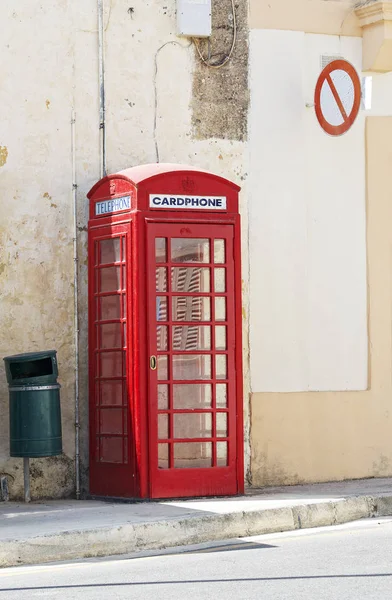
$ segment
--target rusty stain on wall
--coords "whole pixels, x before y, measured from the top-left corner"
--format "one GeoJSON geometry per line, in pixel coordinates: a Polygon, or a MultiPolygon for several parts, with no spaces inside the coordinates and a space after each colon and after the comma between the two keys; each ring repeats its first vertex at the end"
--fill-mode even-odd
{"type": "MultiPolygon", "coordinates": [[[[52,196],[50,196],[48,192],[45,192],[42,196],[50,201],[52,200],[52,196]]],[[[51,202],[50,205],[53,208],[57,208],[57,204],[51,202]]]]}
{"type": "Polygon", "coordinates": [[[8,156],[8,150],[6,146],[0,146],[0,167],[4,166],[6,164],[8,156]]]}
{"type": "MultiPolygon", "coordinates": [[[[237,28],[237,42],[231,59],[226,65],[219,69],[210,68],[203,64],[195,50],[195,66],[193,86],[192,118],[193,134],[196,139],[218,138],[242,141],[247,140],[247,119],[249,99],[248,84],[248,61],[249,55],[248,42],[247,3],[238,1],[235,4],[237,28]]],[[[212,35],[210,41],[211,54],[217,56],[212,60],[217,61],[229,53],[232,43],[233,31],[232,5],[231,0],[217,0],[213,3],[212,22],[212,35]]],[[[208,55],[208,42],[200,42],[200,48],[206,58],[208,55]]]]}

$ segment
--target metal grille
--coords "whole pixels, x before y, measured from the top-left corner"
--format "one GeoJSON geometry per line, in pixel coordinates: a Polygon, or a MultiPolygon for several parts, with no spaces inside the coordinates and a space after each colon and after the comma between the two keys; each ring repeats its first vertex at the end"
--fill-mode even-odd
{"type": "Polygon", "coordinates": [[[338,55],[321,55],[320,60],[320,66],[322,71],[327,65],[336,60],[342,60],[343,58],[342,56],[338,55]]]}

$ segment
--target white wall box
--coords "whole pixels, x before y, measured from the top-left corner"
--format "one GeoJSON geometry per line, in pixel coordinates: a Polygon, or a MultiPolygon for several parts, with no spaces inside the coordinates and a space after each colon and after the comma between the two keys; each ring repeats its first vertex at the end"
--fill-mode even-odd
{"type": "Polygon", "coordinates": [[[211,19],[211,0],[177,0],[177,13],[178,35],[182,36],[197,37],[210,37],[212,28],[211,19]]]}

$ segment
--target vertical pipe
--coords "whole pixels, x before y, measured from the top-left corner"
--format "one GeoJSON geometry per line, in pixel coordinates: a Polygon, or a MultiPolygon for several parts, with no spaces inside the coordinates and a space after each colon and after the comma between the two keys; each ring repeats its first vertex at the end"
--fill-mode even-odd
{"type": "Polygon", "coordinates": [[[104,31],[103,22],[104,0],[98,0],[98,35],[99,57],[99,88],[100,110],[100,121],[99,125],[100,131],[100,178],[106,176],[106,126],[105,103],[104,65],[104,31]]]}
{"type": "Polygon", "coordinates": [[[29,458],[24,456],[23,460],[24,472],[24,499],[27,504],[31,501],[30,486],[30,481],[29,462],[29,458]]]}
{"type": "Polygon", "coordinates": [[[1,497],[0,499],[5,502],[9,501],[9,493],[7,476],[2,476],[0,479],[1,497]]]}
{"type": "Polygon", "coordinates": [[[80,499],[80,414],[79,391],[79,323],[78,300],[79,293],[78,288],[78,261],[77,238],[77,194],[76,171],[76,118],[75,111],[72,110],[71,122],[72,144],[72,193],[73,209],[74,231],[73,243],[74,263],[74,334],[75,356],[75,477],[76,499],[80,499]]]}

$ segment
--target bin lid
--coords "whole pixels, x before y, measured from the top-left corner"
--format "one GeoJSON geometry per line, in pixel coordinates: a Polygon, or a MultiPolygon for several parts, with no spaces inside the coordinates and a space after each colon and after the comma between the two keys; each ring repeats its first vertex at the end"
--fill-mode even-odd
{"type": "Polygon", "coordinates": [[[3,360],[9,362],[15,362],[13,361],[22,362],[34,360],[38,360],[44,358],[53,357],[57,355],[57,350],[47,350],[49,351],[44,351],[25,353],[4,357],[3,360]]]}

